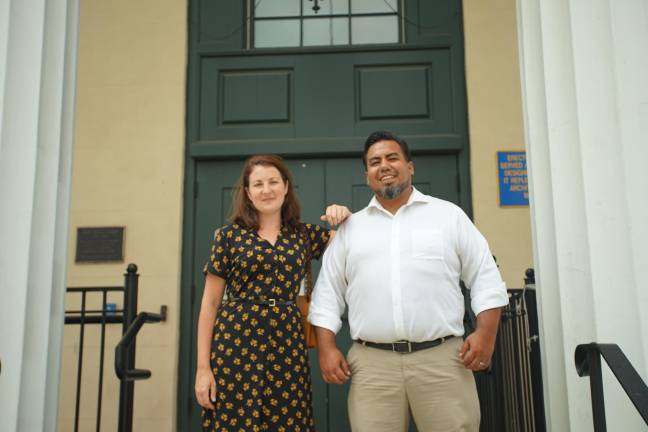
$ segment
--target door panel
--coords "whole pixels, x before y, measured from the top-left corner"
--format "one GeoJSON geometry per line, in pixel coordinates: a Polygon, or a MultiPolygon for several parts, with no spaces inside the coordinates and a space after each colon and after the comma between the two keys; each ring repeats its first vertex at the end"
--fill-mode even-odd
{"type": "MultiPolygon", "coordinates": [[[[196,172],[196,182],[199,193],[197,198],[195,211],[196,219],[195,225],[194,252],[192,295],[194,299],[192,306],[192,331],[189,355],[190,378],[195,376],[196,358],[195,324],[199,314],[204,282],[202,267],[208,258],[214,230],[227,223],[231,208],[233,186],[237,180],[243,166],[243,161],[228,161],[226,162],[202,162],[198,164],[196,172]]],[[[315,222],[319,220],[325,201],[325,184],[319,180],[324,178],[325,160],[301,160],[295,159],[285,161],[294,178],[294,185],[302,207],[302,220],[315,222]]],[[[314,400],[314,410],[317,419],[322,419],[322,423],[318,423],[322,430],[327,430],[326,384],[322,380],[315,351],[311,350],[311,363],[314,394],[323,395],[314,400]]],[[[200,407],[194,402],[190,407],[189,420],[190,430],[200,430],[200,407]]],[[[319,267],[319,263],[315,260],[313,268],[315,278],[319,267]]]]}
{"type": "MultiPolygon", "coordinates": [[[[449,48],[438,48],[365,53],[360,52],[289,55],[249,55],[205,58],[201,64],[201,99],[200,144],[209,141],[283,138],[322,137],[331,138],[368,135],[373,129],[394,129],[403,135],[454,135],[458,134],[451,82],[451,57],[449,48]]],[[[355,145],[355,140],[347,140],[348,145],[355,145]]]]}
{"type": "Polygon", "coordinates": [[[220,163],[202,163],[197,166],[195,182],[198,196],[195,202],[195,217],[191,273],[192,271],[191,298],[191,317],[190,326],[191,338],[188,351],[183,354],[190,359],[186,366],[189,371],[188,375],[191,386],[189,392],[189,413],[186,424],[181,427],[191,431],[201,430],[201,408],[197,403],[193,394],[193,382],[196,370],[196,329],[201,302],[204,283],[202,268],[208,259],[215,229],[223,225],[231,208],[232,190],[241,169],[241,162],[222,162],[220,163]]]}
{"type": "MultiPolygon", "coordinates": [[[[286,161],[294,177],[295,188],[302,207],[302,220],[317,223],[327,204],[336,203],[346,205],[355,212],[364,208],[372,197],[372,191],[367,187],[362,161],[358,158],[342,158],[338,159],[290,159],[286,161]]],[[[242,161],[200,162],[195,173],[199,192],[196,202],[196,213],[193,270],[194,286],[192,313],[192,324],[197,322],[204,280],[202,273],[202,267],[208,256],[214,230],[226,223],[230,211],[233,187],[243,166],[242,161]]],[[[347,412],[347,397],[349,385],[328,385],[322,381],[316,350],[310,350],[313,391],[313,405],[317,430],[335,432],[350,431],[347,412]]],[[[456,156],[452,155],[415,156],[415,185],[420,191],[458,203],[456,156]]],[[[335,338],[342,353],[347,353],[352,343],[345,311],[343,318],[343,327],[335,338]]],[[[200,409],[194,402],[189,415],[193,431],[200,428],[200,409]]],[[[192,330],[191,348],[189,353],[191,376],[195,376],[195,330],[192,330]]],[[[320,267],[320,261],[313,261],[313,269],[315,281],[320,267]]]]}
{"type": "MultiPolygon", "coordinates": [[[[373,195],[366,183],[365,170],[361,158],[328,159],[326,174],[326,194],[329,203],[340,203],[348,206],[355,212],[365,207],[373,195]]],[[[413,156],[414,169],[413,184],[420,192],[458,204],[459,198],[457,179],[457,155],[436,155],[432,156],[413,156]]]]}

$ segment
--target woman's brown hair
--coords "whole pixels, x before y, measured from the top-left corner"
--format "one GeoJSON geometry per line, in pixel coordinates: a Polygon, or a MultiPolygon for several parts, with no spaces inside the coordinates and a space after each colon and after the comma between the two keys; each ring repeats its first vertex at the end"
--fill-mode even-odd
{"type": "Polygon", "coordinates": [[[230,216],[230,221],[249,229],[258,229],[258,213],[247,195],[246,191],[249,186],[249,180],[252,170],[257,166],[271,166],[276,168],[279,172],[283,180],[288,186],[288,190],[285,196],[281,211],[282,224],[299,230],[300,222],[300,206],[293,188],[293,179],[291,174],[281,157],[274,155],[256,155],[247,159],[240,176],[235,186],[232,204],[232,212],[230,216]]]}

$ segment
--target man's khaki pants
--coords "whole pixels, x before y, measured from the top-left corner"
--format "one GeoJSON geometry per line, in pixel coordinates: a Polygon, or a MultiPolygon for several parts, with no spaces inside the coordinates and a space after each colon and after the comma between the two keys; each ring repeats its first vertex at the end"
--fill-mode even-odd
{"type": "Polygon", "coordinates": [[[464,431],[478,431],[480,419],[479,403],[474,378],[471,371],[464,368],[459,359],[458,352],[463,342],[461,338],[455,337],[438,346],[406,354],[368,347],[354,343],[347,356],[352,375],[348,404],[352,432],[407,432],[410,410],[419,432],[464,431]]]}

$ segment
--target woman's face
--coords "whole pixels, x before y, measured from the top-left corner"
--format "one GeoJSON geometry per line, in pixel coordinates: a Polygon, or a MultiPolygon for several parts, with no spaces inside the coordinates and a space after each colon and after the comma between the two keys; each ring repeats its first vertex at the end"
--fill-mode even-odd
{"type": "Polygon", "coordinates": [[[272,214],[280,212],[286,195],[288,191],[288,184],[283,179],[278,169],[273,166],[256,165],[252,170],[249,177],[249,185],[246,191],[248,197],[257,211],[263,214],[272,214]]]}

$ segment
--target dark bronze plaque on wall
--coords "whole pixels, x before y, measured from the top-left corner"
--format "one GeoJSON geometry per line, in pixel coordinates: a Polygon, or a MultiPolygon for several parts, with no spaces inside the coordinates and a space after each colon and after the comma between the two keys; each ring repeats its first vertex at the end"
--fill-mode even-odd
{"type": "Polygon", "coordinates": [[[85,262],[123,261],[123,239],[124,227],[88,227],[77,229],[76,257],[75,259],[76,263],[85,262]]]}

